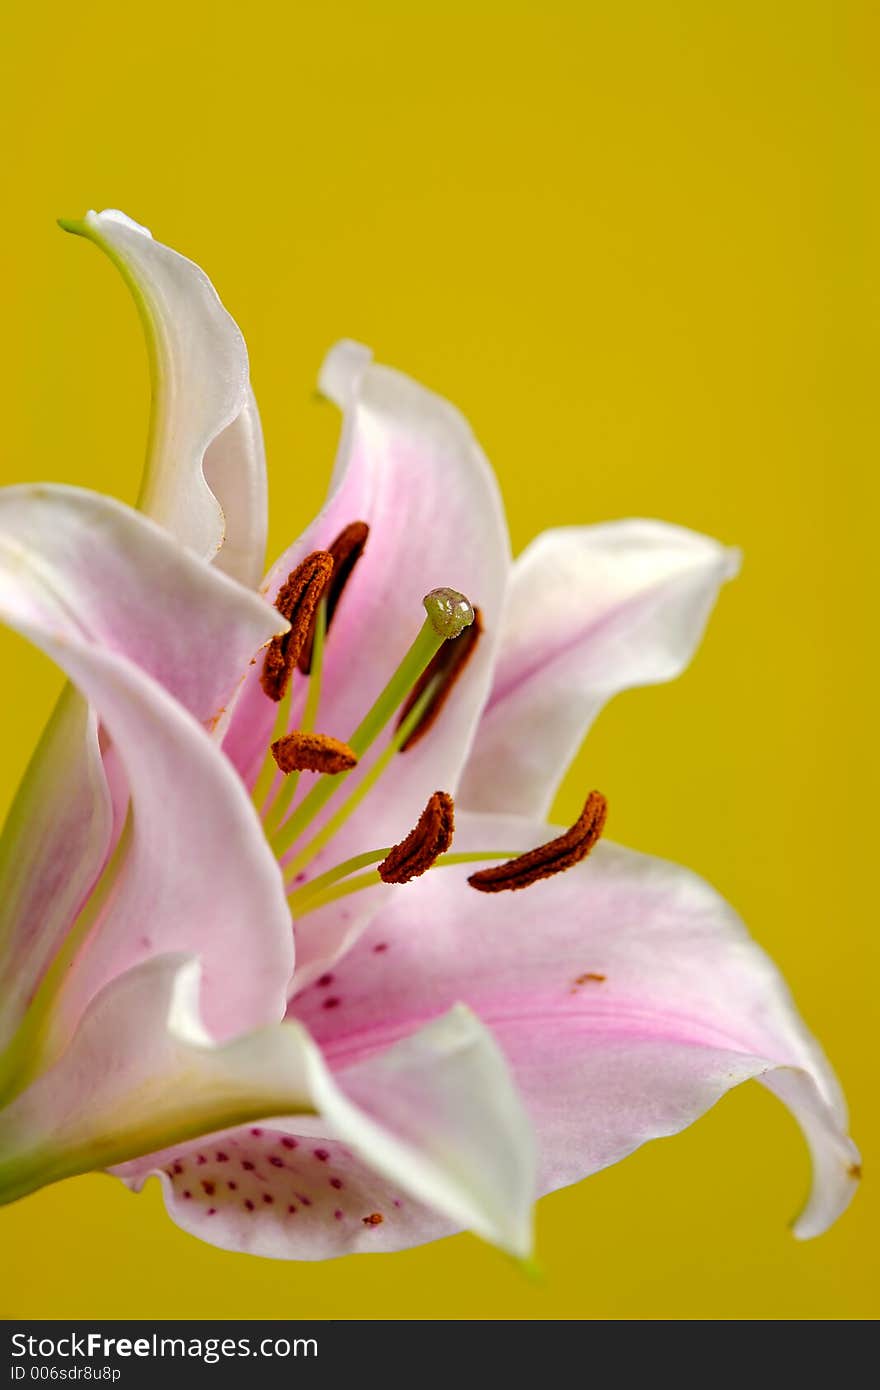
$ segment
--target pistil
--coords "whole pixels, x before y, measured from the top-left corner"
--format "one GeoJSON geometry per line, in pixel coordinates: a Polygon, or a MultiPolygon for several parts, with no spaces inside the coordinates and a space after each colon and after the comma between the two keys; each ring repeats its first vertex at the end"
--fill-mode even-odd
{"type": "MultiPolygon", "coordinates": [[[[364,718],[346,742],[360,761],[389,723],[441,646],[443,642],[456,637],[473,621],[473,608],[464,596],[451,589],[432,590],[423,600],[428,617],[397,669],[364,718]]],[[[282,858],[333,796],[350,773],[343,773],[333,780],[323,780],[314,787],[270,840],[277,857],[282,858]]],[[[297,869],[310,860],[320,847],[315,841],[294,860],[297,869]]]]}

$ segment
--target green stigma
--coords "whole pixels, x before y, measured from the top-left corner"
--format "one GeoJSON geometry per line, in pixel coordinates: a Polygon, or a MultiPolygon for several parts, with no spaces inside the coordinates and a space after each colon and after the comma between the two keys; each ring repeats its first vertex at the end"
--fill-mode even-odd
{"type": "Polygon", "coordinates": [[[442,587],[431,591],[424,597],[423,602],[430,621],[436,633],[445,640],[451,640],[457,638],[463,630],[474,622],[474,609],[467,597],[454,589],[442,587]]]}

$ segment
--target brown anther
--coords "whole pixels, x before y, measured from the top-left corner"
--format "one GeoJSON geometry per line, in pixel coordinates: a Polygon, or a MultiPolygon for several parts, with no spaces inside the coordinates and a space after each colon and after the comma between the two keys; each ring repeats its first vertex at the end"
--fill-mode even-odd
{"type": "MultiPolygon", "coordinates": [[[[345,587],[357,563],[364,551],[369,533],[369,527],[365,522],[355,521],[346,526],[327,549],[334,562],[332,576],[323,595],[326,606],[325,629],[329,628],[345,587]]],[[[298,665],[301,672],[306,675],[310,674],[314,632],[314,620],[299,654],[298,665]]]]}
{"type": "Polygon", "coordinates": [[[599,791],[591,791],[579,818],[568,831],[548,843],[491,868],[479,871],[469,876],[468,883],[479,891],[491,893],[525,888],[541,879],[549,877],[568,869],[584,859],[600,838],[607,816],[607,801],[599,791]]]}
{"type": "Polygon", "coordinates": [[[281,737],[271,745],[272,754],[279,769],[286,774],[297,771],[309,771],[333,775],[348,771],[357,765],[357,756],[347,744],[328,735],[299,732],[295,731],[281,737]]]}
{"type": "Polygon", "coordinates": [[[438,718],[456,682],[464,670],[472,655],[483,630],[480,610],[475,606],[473,623],[464,629],[458,637],[443,643],[415,685],[402,708],[397,723],[399,728],[422,695],[431,687],[431,694],[419,721],[401,746],[400,752],[408,751],[428,732],[438,718]]]}
{"type": "Polygon", "coordinates": [[[454,801],[446,792],[435,792],[428,801],[415,827],[403,841],[393,848],[377,868],[383,882],[403,884],[431,869],[439,856],[447,851],[452,842],[454,830],[454,801]]]}
{"type": "Polygon", "coordinates": [[[384,1219],[383,1214],[376,1212],[374,1212],[362,1218],[363,1224],[368,1227],[377,1226],[383,1223],[384,1219]]]}
{"type": "Polygon", "coordinates": [[[334,559],[327,551],[315,551],[306,557],[291,573],[277,595],[274,605],[291,626],[288,632],[273,639],[266,652],[261,677],[262,688],[272,701],[279,702],[285,696],[293,670],[297,663],[304,644],[310,633],[316,607],[324,592],[333,571],[334,559]]]}

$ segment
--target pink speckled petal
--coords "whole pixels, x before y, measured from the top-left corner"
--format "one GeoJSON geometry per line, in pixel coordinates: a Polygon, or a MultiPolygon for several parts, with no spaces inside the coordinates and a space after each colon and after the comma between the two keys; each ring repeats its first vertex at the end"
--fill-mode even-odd
{"type": "Polygon", "coordinates": [[[271,1035],[235,1042],[226,1051],[229,1058],[247,1059],[249,1048],[261,1048],[254,1081],[262,1086],[270,1073],[282,1087],[290,1076],[317,1114],[245,1126],[168,1148],[115,1169],[136,1190],[153,1174],[160,1176],[169,1212],[187,1231],[220,1246],[277,1258],[310,1259],[417,1243],[450,1229],[468,1227],[516,1255],[527,1255],[531,1242],[531,1212],[534,1190],[534,1145],[530,1129],[496,1043],[469,1011],[457,1006],[414,1035],[332,1077],[304,1030],[294,1023],[275,1030],[276,1060],[269,1050],[271,1035]]]}
{"type": "Polygon", "coordinates": [[[736,572],[738,555],[703,535],[655,521],[631,520],[592,526],[559,528],[539,535],[515,561],[505,611],[501,641],[491,693],[459,789],[458,802],[469,809],[535,816],[546,816],[556,791],[589,726],[608,699],[628,688],[670,680],[685,668],[699,642],[722,583],[736,572]]]}
{"type": "MultiPolygon", "coordinates": [[[[218,717],[254,653],[279,627],[278,615],[253,594],[183,550],[157,526],[113,500],[74,489],[24,486],[0,491],[0,617],[57,661],[92,705],[123,769],[133,805],[131,844],[120,882],[71,977],[68,999],[74,1018],[100,985],[140,959],[170,948],[205,952],[205,1008],[210,1026],[222,1037],[280,1016],[292,964],[289,914],[278,869],[242,784],[200,722],[218,717]]],[[[0,861],[7,875],[0,919],[8,1027],[16,1023],[25,1000],[66,932],[83,886],[77,863],[83,838],[74,821],[70,842],[64,838],[65,820],[53,825],[50,805],[30,816],[43,788],[38,774],[25,784],[0,861]],[[69,870],[74,885],[54,900],[50,889],[69,870]],[[48,842],[38,839],[49,824],[48,842]]],[[[53,737],[53,750],[64,766],[63,725],[53,737]]],[[[104,834],[112,815],[107,785],[103,786],[104,834]]]]}
{"type": "Polygon", "coordinates": [[[387,1252],[416,1246],[461,1230],[461,1225],[410,1197],[399,1184],[383,1178],[345,1144],[321,1133],[327,1127],[318,1120],[309,1133],[309,1120],[264,1123],[210,1136],[113,1170],[138,1192],[152,1175],[160,1178],[167,1210],[176,1224],[193,1236],[220,1247],[275,1259],[322,1260],[356,1253],[387,1252]]]}
{"type": "MultiPolygon", "coordinates": [[[[323,732],[346,739],[390,677],[424,620],[422,597],[434,587],[449,586],[466,593],[481,609],[485,631],[476,652],[429,736],[395,760],[380,784],[310,871],[310,876],[355,853],[399,841],[415,822],[428,796],[438,788],[451,790],[460,774],[489,684],[509,564],[507,532],[493,474],[466,421],[451,405],[400,373],[370,363],[368,351],[345,342],[332,350],[321,373],[321,387],[344,411],[343,434],[328,504],[313,525],[275,565],[264,588],[271,598],[294,565],[309,551],[329,545],[348,523],[362,519],[371,527],[366,549],[343,596],[328,636],[319,726],[323,732]]],[[[317,973],[350,942],[379,901],[378,895],[350,902],[343,911],[324,910],[299,926],[298,957],[306,978],[317,973]]],[[[224,747],[246,778],[252,778],[267,746],[275,712],[253,672],[224,747]]],[[[301,708],[305,683],[300,681],[293,719],[301,708]]],[[[308,774],[302,778],[303,793],[314,779],[308,774]]],[[[361,773],[354,773],[346,787],[351,790],[361,773]]]]}
{"type": "MultiPolygon", "coordinates": [[[[506,1052],[535,1124],[541,1150],[541,1188],[550,1191],[617,1161],[650,1138],[675,1132],[693,1121],[732,1086],[758,1076],[790,1107],[805,1133],[815,1162],[813,1195],[795,1227],[799,1236],[813,1235],[826,1228],[845,1208],[854,1190],[858,1156],[847,1134],[845,1105],[837,1082],[820,1049],[800,1020],[781,976],[727,904],[698,877],[676,866],[603,842],[580,867],[521,892],[484,896],[466,886],[466,868],[436,869],[394,895],[353,950],[330,974],[293,1001],[292,1011],[308,1024],[335,1068],[405,1034],[460,997],[484,1020],[506,1052]]],[[[457,849],[502,845],[523,849],[547,839],[547,827],[519,819],[462,814],[458,817],[457,849]]]]}

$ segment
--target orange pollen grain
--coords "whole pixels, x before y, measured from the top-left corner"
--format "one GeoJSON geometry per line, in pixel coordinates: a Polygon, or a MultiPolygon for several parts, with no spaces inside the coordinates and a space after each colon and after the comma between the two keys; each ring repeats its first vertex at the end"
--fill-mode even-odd
{"type": "Polygon", "coordinates": [[[515,891],[569,869],[586,857],[600,838],[607,818],[607,801],[599,791],[590,791],[581,814],[572,827],[562,835],[547,843],[501,864],[474,873],[468,878],[469,885],[482,892],[515,891]]]}
{"type": "Polygon", "coordinates": [[[316,551],[307,556],[291,573],[277,595],[274,606],[290,624],[290,631],[274,638],[267,648],[261,675],[261,682],[264,692],[277,703],[285,696],[293,670],[297,663],[304,644],[310,633],[316,608],[332,575],[334,563],[332,555],[325,551],[316,551]]]}
{"type": "Polygon", "coordinates": [[[430,797],[415,827],[402,842],[395,846],[378,866],[378,872],[383,882],[402,884],[426,872],[451,845],[454,832],[454,801],[447,793],[437,791],[430,797]]]}
{"type": "Polygon", "coordinates": [[[286,774],[297,771],[309,771],[332,775],[348,771],[357,766],[357,756],[347,744],[328,735],[295,731],[281,737],[271,745],[272,754],[279,769],[286,774]]]}
{"type": "Polygon", "coordinates": [[[369,1215],[362,1218],[363,1224],[367,1226],[377,1226],[383,1223],[384,1219],[381,1213],[374,1212],[369,1215]]]}

